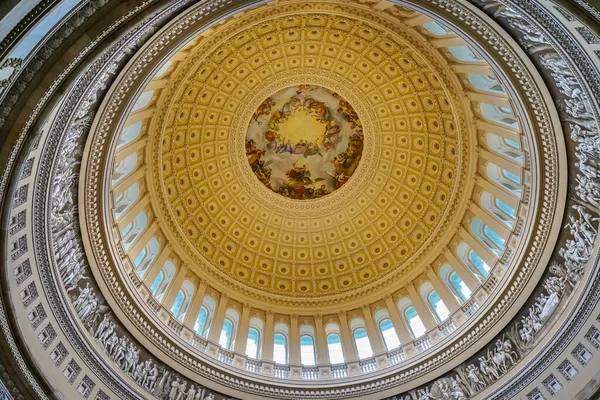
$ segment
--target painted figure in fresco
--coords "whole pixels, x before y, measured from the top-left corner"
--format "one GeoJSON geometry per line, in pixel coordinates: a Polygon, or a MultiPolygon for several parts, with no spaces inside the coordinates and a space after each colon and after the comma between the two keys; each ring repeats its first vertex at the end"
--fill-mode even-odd
{"type": "Polygon", "coordinates": [[[248,159],[248,162],[253,170],[254,171],[258,166],[261,158],[264,154],[264,150],[257,149],[255,141],[251,139],[246,142],[246,155],[248,159]]]}
{"type": "Polygon", "coordinates": [[[294,87],[283,89],[267,98],[255,111],[249,126],[246,138],[246,156],[251,169],[262,184],[283,196],[294,199],[311,199],[325,196],[345,184],[354,173],[362,157],[363,143],[362,125],[357,114],[348,102],[329,90],[315,85],[299,85],[294,87]],[[301,166],[300,157],[306,160],[301,166]],[[269,119],[267,124],[259,123],[269,119]]]}
{"type": "Polygon", "coordinates": [[[353,174],[359,163],[362,155],[363,139],[362,134],[356,134],[351,136],[347,151],[338,155],[338,157],[334,158],[333,163],[336,173],[336,189],[339,188],[345,184],[353,174]]]}
{"type": "Polygon", "coordinates": [[[275,103],[271,97],[269,97],[259,106],[253,115],[251,119],[255,120],[260,126],[261,122],[257,120],[260,116],[265,115],[269,115],[271,112],[272,108],[275,104],[275,103]]]}

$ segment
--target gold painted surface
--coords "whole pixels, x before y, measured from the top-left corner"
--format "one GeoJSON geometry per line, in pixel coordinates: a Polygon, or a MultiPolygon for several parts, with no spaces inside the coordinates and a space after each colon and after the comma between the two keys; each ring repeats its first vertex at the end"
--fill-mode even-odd
{"type": "Polygon", "coordinates": [[[293,7],[247,14],[219,27],[207,38],[203,38],[171,83],[166,98],[161,101],[152,149],[154,162],[151,174],[165,224],[161,225],[184,251],[199,276],[211,276],[264,299],[291,298],[329,298],[378,282],[394,280],[446,245],[437,239],[452,228],[447,222],[470,194],[460,190],[465,180],[467,139],[463,113],[457,101],[458,86],[451,82],[448,71],[413,34],[385,21],[372,22],[367,14],[356,16],[352,7],[340,5],[333,14],[319,12],[319,4],[297,4],[293,7]],[[249,167],[246,146],[247,129],[257,109],[271,94],[294,85],[315,85],[339,94],[358,112],[364,133],[364,148],[359,168],[348,182],[334,192],[321,198],[301,201],[284,197],[265,188],[249,167]]]}
{"type": "Polygon", "coordinates": [[[339,189],[350,180],[360,163],[364,142],[364,135],[359,116],[350,104],[338,94],[320,86],[308,85],[299,85],[282,89],[270,96],[261,103],[254,113],[247,129],[245,146],[248,163],[258,180],[267,188],[285,197],[297,200],[319,199],[339,189]]]}

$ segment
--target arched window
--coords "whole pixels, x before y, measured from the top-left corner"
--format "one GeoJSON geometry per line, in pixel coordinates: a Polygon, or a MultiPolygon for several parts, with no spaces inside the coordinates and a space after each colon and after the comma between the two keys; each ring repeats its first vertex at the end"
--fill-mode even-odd
{"type": "Polygon", "coordinates": [[[239,320],[239,313],[235,310],[230,308],[226,310],[225,317],[221,331],[219,339],[219,345],[224,348],[231,350],[235,341],[235,336],[237,331],[237,327],[239,320]]]}
{"type": "Polygon", "coordinates": [[[462,304],[466,302],[471,296],[471,291],[456,272],[452,268],[449,264],[443,264],[439,271],[439,274],[442,280],[458,300],[462,304]]]}
{"type": "Polygon", "coordinates": [[[247,356],[256,359],[260,358],[262,343],[262,339],[264,327],[263,321],[258,318],[254,317],[250,319],[249,326],[248,337],[245,352],[247,356]]]}
{"type": "Polygon", "coordinates": [[[468,62],[474,62],[485,61],[480,57],[478,56],[476,52],[469,47],[465,46],[449,46],[448,49],[451,55],[459,61],[468,62]]]}
{"type": "Polygon", "coordinates": [[[136,258],[134,262],[135,269],[139,277],[143,277],[146,272],[158,254],[160,249],[160,245],[157,239],[154,237],[149,240],[148,243],[136,258]]]}
{"type": "Polygon", "coordinates": [[[316,361],[314,341],[313,337],[308,335],[302,335],[300,338],[300,349],[301,361],[302,365],[307,365],[311,366],[316,365],[316,361]]]}
{"type": "Polygon", "coordinates": [[[387,350],[390,351],[399,347],[400,346],[400,342],[392,322],[389,318],[385,318],[379,322],[379,327],[387,350]]]}
{"type": "Polygon", "coordinates": [[[194,286],[192,282],[188,280],[185,280],[182,285],[171,308],[171,312],[176,319],[182,321],[186,313],[194,293],[194,286]]]}
{"type": "Polygon", "coordinates": [[[198,335],[203,337],[207,337],[216,308],[216,303],[215,299],[210,296],[205,296],[195,324],[194,329],[198,335]]]}
{"type": "Polygon", "coordinates": [[[331,364],[340,364],[345,362],[343,352],[342,344],[340,335],[336,333],[330,333],[327,337],[327,342],[329,358],[331,364]]]}
{"type": "Polygon", "coordinates": [[[467,78],[470,84],[477,90],[485,92],[496,93],[504,93],[503,89],[498,81],[495,77],[490,75],[474,74],[467,74],[467,78]]]}
{"type": "Polygon", "coordinates": [[[221,332],[219,340],[219,345],[224,348],[229,349],[231,349],[232,339],[233,327],[233,323],[229,318],[225,318],[221,332]]]}
{"type": "Polygon", "coordinates": [[[516,175],[506,170],[499,167],[493,163],[488,162],[485,170],[488,177],[491,181],[513,193],[514,193],[520,196],[521,192],[521,179],[516,175]]]}
{"type": "Polygon", "coordinates": [[[203,336],[203,335],[208,317],[209,313],[207,307],[203,305],[202,305],[198,314],[194,327],[194,331],[199,335],[203,336]]]}
{"type": "Polygon", "coordinates": [[[151,293],[154,295],[164,279],[164,275],[163,271],[160,271],[158,275],[156,277],[150,288],[151,293]]]}
{"type": "Polygon", "coordinates": [[[172,60],[168,60],[162,65],[156,73],[153,79],[156,79],[163,76],[169,69],[172,64],[172,60]]]}
{"type": "Polygon", "coordinates": [[[504,138],[497,135],[493,133],[488,132],[485,137],[486,143],[491,151],[515,161],[522,165],[523,163],[523,153],[520,144],[516,141],[504,138]]]}
{"type": "Polygon", "coordinates": [[[140,194],[140,184],[136,182],[115,199],[115,206],[114,211],[115,219],[119,219],[122,214],[129,209],[132,204],[139,198],[140,194]]]}
{"type": "Polygon", "coordinates": [[[503,107],[485,103],[480,103],[480,109],[482,114],[487,120],[506,126],[516,129],[519,129],[518,119],[516,117],[513,113],[511,109],[507,107],[503,107]]]}
{"type": "Polygon", "coordinates": [[[280,333],[275,333],[274,338],[274,345],[273,358],[275,363],[282,364],[287,364],[287,356],[288,352],[287,343],[287,338],[284,334],[280,333]]]}
{"type": "Polygon", "coordinates": [[[354,342],[356,351],[358,355],[359,359],[370,358],[373,354],[372,350],[364,322],[361,318],[354,318],[350,323],[350,327],[353,334],[354,342]]]}
{"type": "Polygon", "coordinates": [[[121,134],[118,141],[117,145],[117,149],[121,148],[127,144],[132,142],[138,138],[141,132],[142,128],[142,121],[139,121],[126,127],[121,134]]]}
{"type": "Polygon", "coordinates": [[[449,317],[450,313],[446,306],[443,302],[438,294],[434,289],[428,294],[427,298],[429,305],[433,311],[436,318],[439,322],[443,322],[449,317]]]}
{"type": "Polygon", "coordinates": [[[185,294],[183,290],[179,290],[175,300],[171,308],[171,313],[177,318],[179,317],[181,308],[185,299],[185,294]]]}
{"type": "Polygon", "coordinates": [[[428,31],[434,35],[438,36],[442,36],[447,35],[453,33],[451,30],[438,23],[434,21],[429,21],[431,22],[424,23],[422,26],[428,31]]]}
{"type": "Polygon", "coordinates": [[[472,293],[471,291],[455,271],[450,273],[448,281],[455,294],[459,299],[463,303],[467,301],[470,297],[472,293]]]}
{"type": "Polygon", "coordinates": [[[121,233],[123,240],[123,246],[125,250],[128,250],[137,237],[141,234],[146,227],[148,222],[147,216],[145,212],[141,211],[134,219],[134,220],[123,229],[121,233]]]}
{"type": "Polygon", "coordinates": [[[505,240],[496,233],[495,231],[485,224],[478,218],[474,218],[471,222],[471,232],[484,244],[495,254],[499,256],[502,252],[505,246],[505,240]]]}
{"type": "Polygon", "coordinates": [[[328,323],[325,327],[325,332],[327,339],[327,345],[329,357],[330,364],[339,364],[344,363],[345,360],[342,346],[340,328],[338,324],[334,323],[328,323]]]}
{"type": "Polygon", "coordinates": [[[368,358],[373,356],[372,349],[368,337],[366,329],[361,327],[354,330],[353,333],[356,349],[360,360],[361,359],[368,358]]]}
{"type": "Polygon", "coordinates": [[[411,332],[414,338],[417,338],[423,335],[426,331],[425,327],[416,310],[414,306],[409,306],[404,312],[404,314],[411,332]]]}
{"type": "Polygon", "coordinates": [[[486,278],[489,274],[490,267],[483,261],[479,255],[472,250],[469,250],[468,255],[468,261],[469,259],[471,265],[473,265],[483,278],[482,281],[486,278]]]}
{"type": "Polygon", "coordinates": [[[145,108],[151,101],[153,97],[154,92],[155,91],[151,90],[149,91],[143,92],[138,98],[132,109],[132,112],[145,108]]]}
{"type": "Polygon", "coordinates": [[[254,328],[249,328],[246,348],[245,353],[248,357],[255,359],[259,359],[260,339],[260,334],[258,330],[254,328]]]}
{"type": "Polygon", "coordinates": [[[485,190],[481,195],[481,204],[483,208],[487,210],[496,217],[503,223],[510,228],[514,225],[516,215],[516,211],[505,203],[499,199],[495,197],[485,190]]]}
{"type": "Polygon", "coordinates": [[[125,177],[135,170],[138,163],[138,152],[134,152],[129,155],[119,162],[115,167],[112,177],[112,183],[113,185],[120,181],[125,177]]]}
{"type": "Polygon", "coordinates": [[[161,301],[164,294],[175,274],[176,268],[174,264],[169,260],[167,260],[151,286],[150,290],[154,296],[158,301],[161,301]]]}

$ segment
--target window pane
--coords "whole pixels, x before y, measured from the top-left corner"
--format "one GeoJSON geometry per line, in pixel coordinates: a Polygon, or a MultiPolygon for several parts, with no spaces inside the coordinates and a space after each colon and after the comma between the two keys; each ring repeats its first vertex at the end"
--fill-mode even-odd
{"type": "Polygon", "coordinates": [[[223,325],[219,340],[219,345],[224,348],[229,349],[230,349],[231,344],[231,340],[233,328],[233,324],[230,319],[225,319],[223,325]]]}
{"type": "Polygon", "coordinates": [[[283,364],[287,364],[287,339],[285,335],[278,333],[274,335],[274,349],[273,358],[276,363],[283,364]]]}
{"type": "Polygon", "coordinates": [[[471,262],[478,270],[484,277],[488,277],[489,267],[473,250],[469,250],[469,259],[471,262]]]}
{"type": "Polygon", "coordinates": [[[467,301],[471,295],[471,291],[465,284],[456,272],[452,272],[449,280],[451,284],[454,288],[456,292],[463,302],[467,301]]]}
{"type": "Polygon", "coordinates": [[[144,248],[139,254],[134,261],[134,265],[136,266],[140,266],[139,265],[145,256],[146,254],[146,249],[144,248]]]}
{"type": "Polygon", "coordinates": [[[370,358],[373,354],[367,334],[366,330],[363,328],[359,328],[354,331],[354,336],[355,342],[359,357],[359,359],[370,358]]]}
{"type": "Polygon", "coordinates": [[[521,178],[516,175],[506,170],[502,170],[504,176],[514,182],[518,184],[522,183],[521,182],[521,178]]]}
{"type": "Polygon", "coordinates": [[[331,364],[337,364],[344,363],[343,349],[341,343],[341,337],[337,334],[329,334],[327,338],[328,349],[330,361],[331,364]]]}
{"type": "Polygon", "coordinates": [[[180,309],[185,297],[184,293],[180,290],[178,293],[174,303],[171,309],[171,313],[176,317],[178,316],[180,309]]]}
{"type": "Polygon", "coordinates": [[[258,350],[259,352],[259,344],[260,336],[259,331],[251,327],[248,332],[248,338],[246,348],[246,355],[251,358],[258,359],[259,357],[258,350]]]}
{"type": "Polygon", "coordinates": [[[430,304],[438,318],[439,321],[444,321],[450,315],[449,311],[441,299],[436,291],[432,291],[428,297],[430,304]]]}
{"type": "Polygon", "coordinates": [[[300,337],[301,360],[302,365],[315,365],[316,363],[314,347],[314,341],[312,337],[304,335],[300,337]]]}
{"type": "Polygon", "coordinates": [[[197,334],[202,335],[204,334],[204,330],[206,322],[208,316],[208,312],[206,308],[202,306],[198,315],[194,328],[197,334]]]}
{"type": "Polygon", "coordinates": [[[512,217],[514,217],[516,216],[516,212],[513,208],[509,206],[505,203],[499,199],[496,198],[495,201],[496,206],[501,210],[512,217]]]}
{"type": "Polygon", "coordinates": [[[505,242],[505,240],[501,237],[493,230],[488,226],[486,225],[484,228],[484,234],[490,239],[500,248],[504,248],[505,242]]]}
{"type": "Polygon", "coordinates": [[[150,290],[154,296],[155,295],[161,283],[164,278],[164,275],[162,271],[161,270],[155,279],[150,289],[150,290]]]}
{"type": "Polygon", "coordinates": [[[386,319],[381,321],[379,325],[386,347],[388,351],[400,347],[400,342],[397,335],[394,327],[390,319],[386,319]]]}
{"type": "Polygon", "coordinates": [[[405,311],[405,315],[409,324],[411,330],[415,338],[422,336],[426,331],[426,330],[415,308],[414,307],[410,307],[405,311]]]}

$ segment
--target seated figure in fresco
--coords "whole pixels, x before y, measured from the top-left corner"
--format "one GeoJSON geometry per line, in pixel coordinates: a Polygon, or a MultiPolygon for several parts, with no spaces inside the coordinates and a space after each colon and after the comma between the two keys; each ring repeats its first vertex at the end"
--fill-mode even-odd
{"type": "Polygon", "coordinates": [[[318,145],[318,143],[310,142],[303,153],[305,158],[309,157],[307,156],[318,155],[322,157],[324,156],[321,154],[320,149],[318,145]]]}
{"type": "Polygon", "coordinates": [[[264,154],[264,150],[257,149],[255,140],[250,139],[246,143],[246,154],[249,164],[254,172],[258,168],[259,162],[261,158],[264,154]]]}
{"type": "Polygon", "coordinates": [[[363,139],[362,133],[356,133],[350,137],[350,142],[345,152],[340,154],[332,160],[336,173],[336,189],[337,189],[344,185],[351,177],[358,166],[362,155],[363,139]]]}
{"type": "Polygon", "coordinates": [[[326,151],[332,150],[341,140],[341,129],[339,125],[332,123],[327,125],[322,142],[323,140],[323,146],[326,151]]]}
{"type": "Polygon", "coordinates": [[[265,115],[269,115],[271,112],[272,108],[275,104],[275,103],[271,97],[269,97],[259,106],[253,115],[251,119],[255,120],[260,126],[261,122],[257,120],[260,116],[265,115]]]}
{"type": "Polygon", "coordinates": [[[304,106],[308,111],[311,114],[315,115],[317,119],[321,122],[325,123],[331,121],[333,117],[328,107],[322,102],[316,101],[309,97],[304,100],[304,106]]]}

